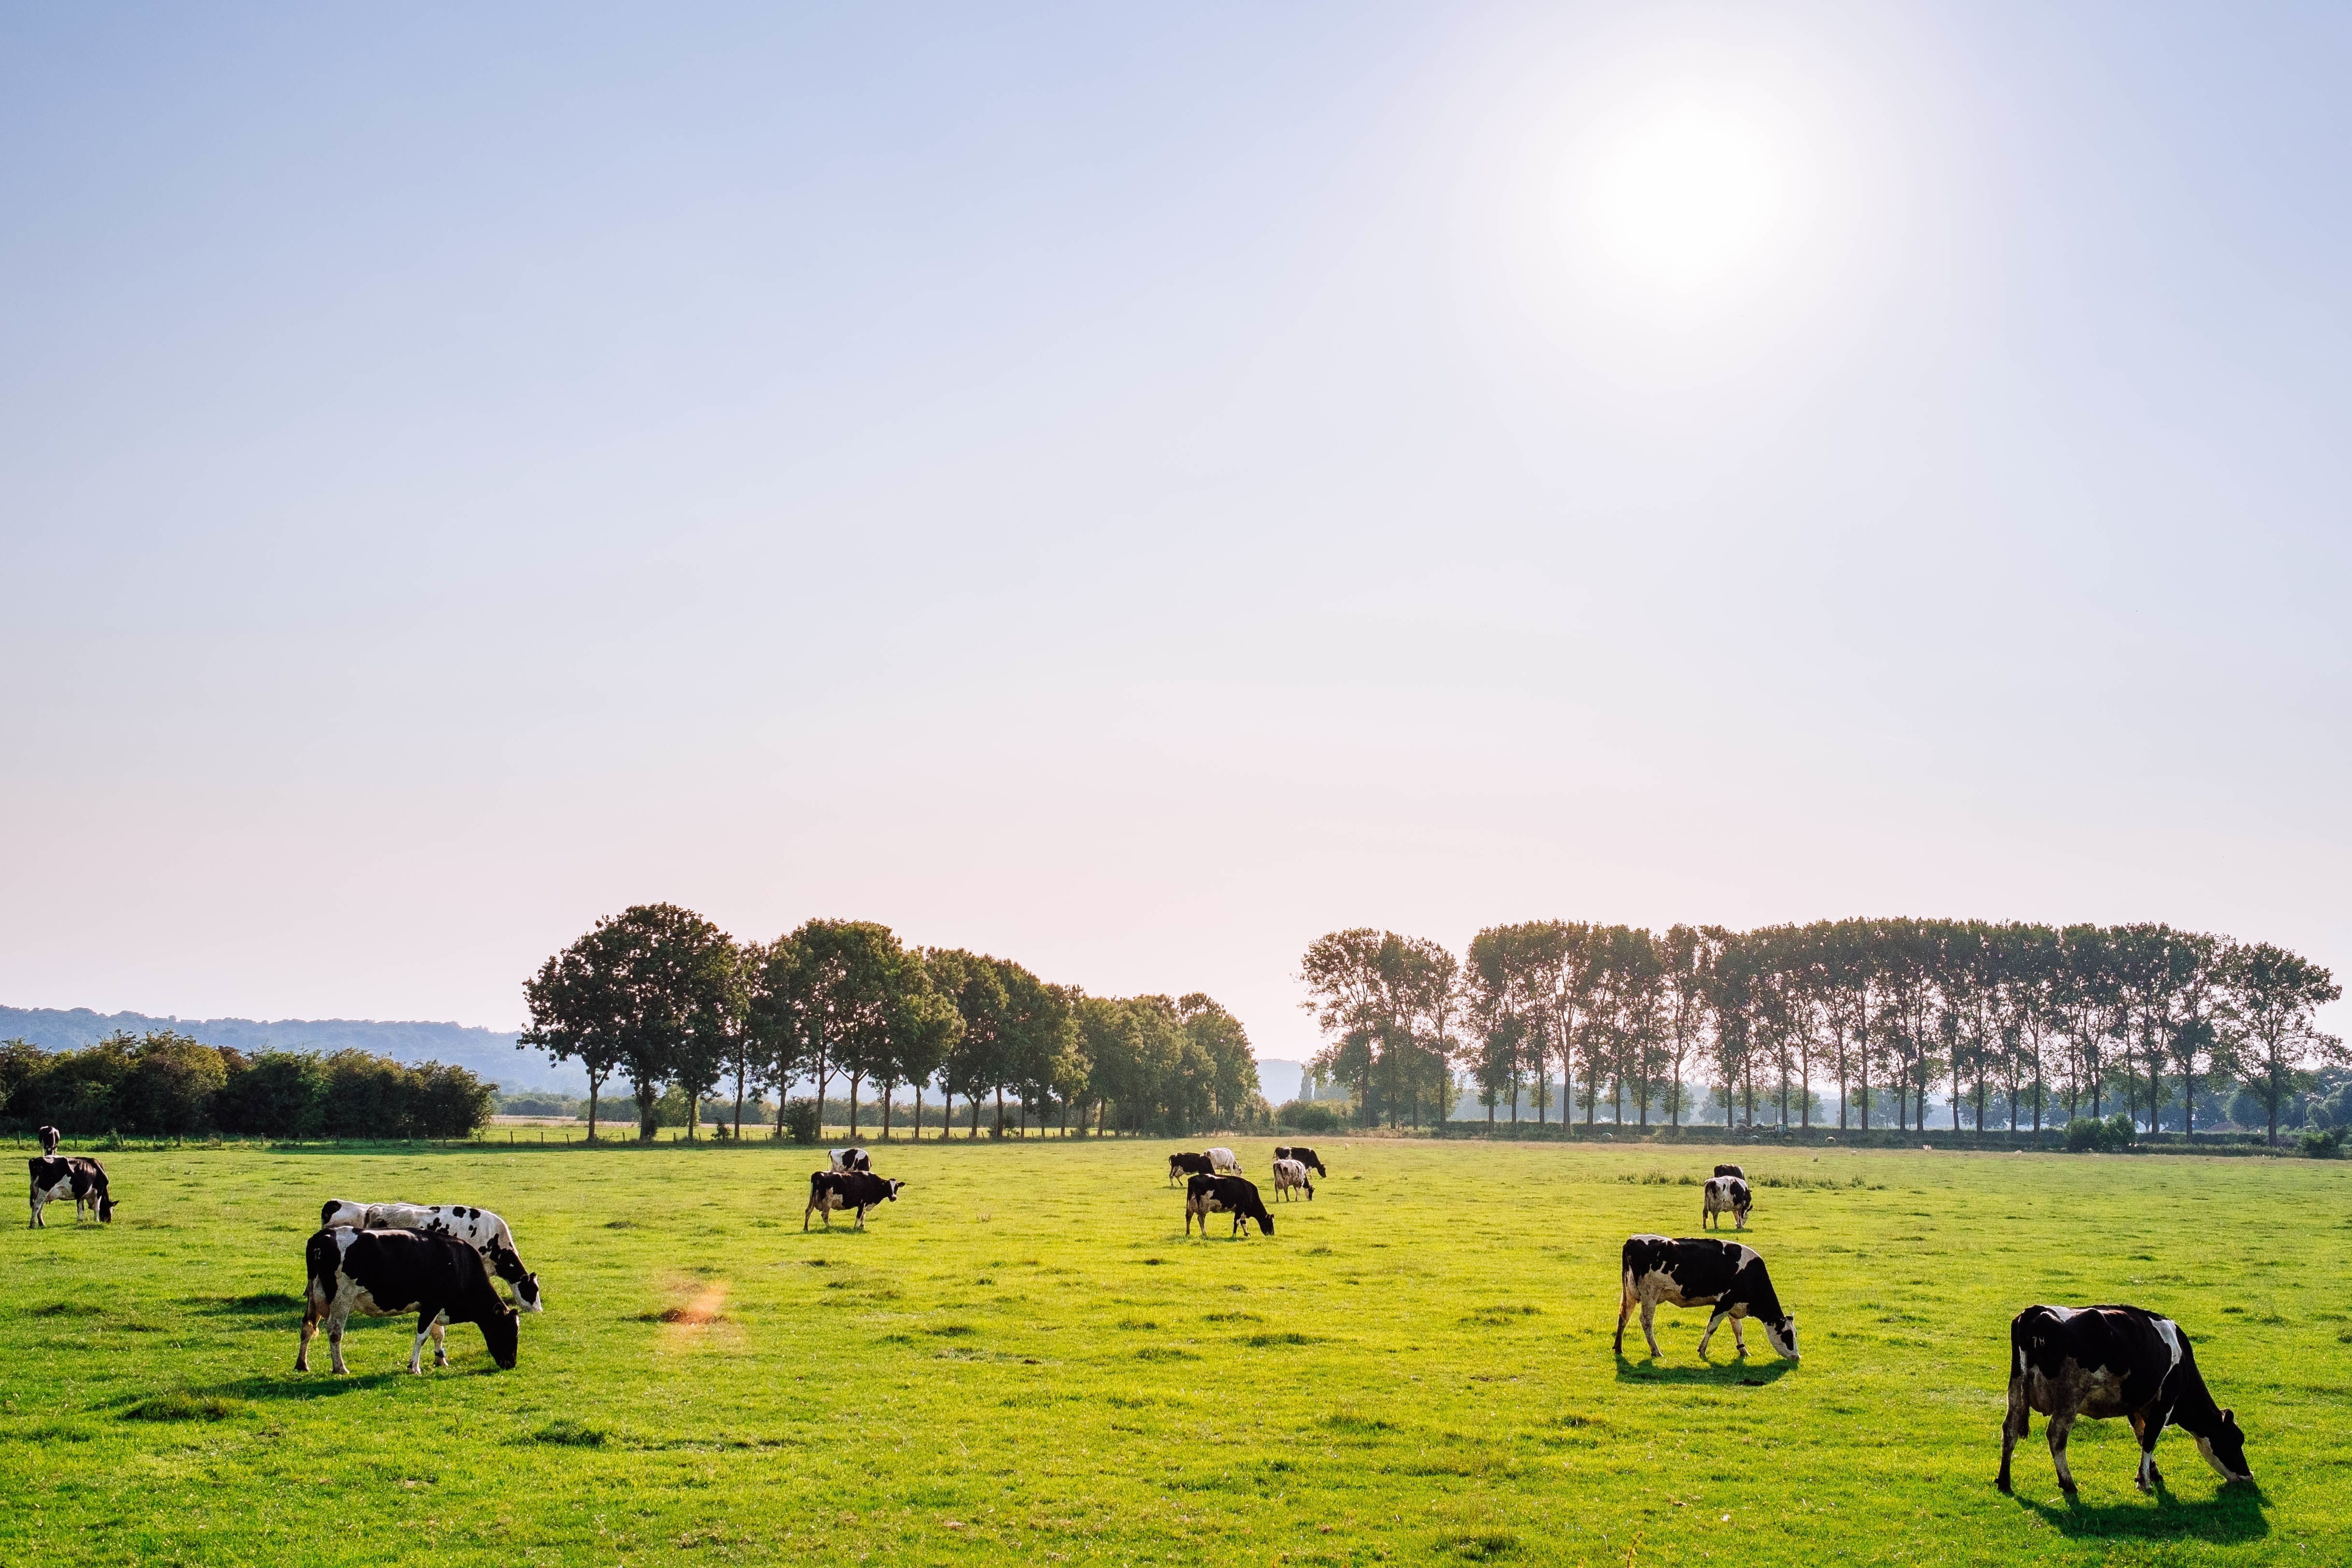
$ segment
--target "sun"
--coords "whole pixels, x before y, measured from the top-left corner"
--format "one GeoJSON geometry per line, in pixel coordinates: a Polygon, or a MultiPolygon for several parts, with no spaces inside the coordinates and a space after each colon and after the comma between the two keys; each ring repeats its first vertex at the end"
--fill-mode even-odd
{"type": "Polygon", "coordinates": [[[1788,190],[1782,160],[1764,125],[1738,112],[1698,100],[1685,100],[1653,110],[1602,143],[1591,168],[1584,205],[1588,229],[1609,261],[1634,280],[1678,294],[1696,293],[1735,278],[1765,257],[1783,215],[1788,190]]]}

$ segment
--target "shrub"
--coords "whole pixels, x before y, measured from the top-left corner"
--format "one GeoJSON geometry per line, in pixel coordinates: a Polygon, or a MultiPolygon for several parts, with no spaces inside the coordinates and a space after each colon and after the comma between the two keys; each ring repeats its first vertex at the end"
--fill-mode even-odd
{"type": "Polygon", "coordinates": [[[326,1078],[321,1061],[312,1053],[270,1051],[232,1068],[214,1105],[214,1123],[225,1129],[281,1141],[321,1136],[326,1078]]]}
{"type": "Polygon", "coordinates": [[[2340,1130],[2333,1129],[2325,1130],[2308,1129],[2302,1134],[2299,1142],[2300,1152],[2307,1158],[2332,1159],[2339,1156],[2343,1134],[2340,1130]]]}
{"type": "Polygon", "coordinates": [[[816,1143],[820,1125],[820,1110],[816,1102],[810,1097],[793,1098],[785,1107],[782,1119],[785,1131],[793,1142],[805,1145],[816,1143]]]}
{"type": "Polygon", "coordinates": [[[1312,1134],[1329,1134],[1339,1129],[1339,1118],[1331,1107],[1317,1103],[1294,1100],[1284,1104],[1274,1113],[1277,1125],[1312,1134]]]}

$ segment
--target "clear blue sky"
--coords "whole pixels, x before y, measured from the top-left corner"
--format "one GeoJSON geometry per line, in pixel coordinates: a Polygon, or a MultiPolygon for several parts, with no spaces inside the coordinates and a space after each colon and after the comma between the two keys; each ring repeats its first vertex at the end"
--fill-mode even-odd
{"type": "Polygon", "coordinates": [[[822,913],[884,919],[913,941],[988,948],[1098,992],[1206,989],[1237,1009],[1266,1056],[1313,1048],[1290,974],[1315,934],[1362,923],[1465,942],[1481,925],[1529,916],[1743,924],[1872,913],[2176,922],[2277,940],[2350,969],[2346,497],[2352,409],[2352,13],[2341,8],[1697,5],[645,8],[639,11],[8,6],[0,25],[0,999],[158,1012],[520,1020],[522,976],[602,913],[667,898],[761,937],[822,913]]]}

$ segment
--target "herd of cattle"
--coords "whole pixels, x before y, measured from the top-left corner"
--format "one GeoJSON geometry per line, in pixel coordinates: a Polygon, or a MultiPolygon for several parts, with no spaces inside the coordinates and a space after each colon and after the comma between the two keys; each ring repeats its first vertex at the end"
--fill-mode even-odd
{"type": "MultiPolygon", "coordinates": [[[[498,1366],[518,1364],[519,1314],[544,1310],[537,1274],[525,1267],[509,1225],[480,1207],[329,1200],[305,1249],[305,1311],[295,1369],[308,1372],[310,1343],[323,1322],[335,1374],[348,1373],[341,1344],[349,1316],[418,1315],[408,1370],[421,1375],[423,1345],[431,1339],[436,1366],[446,1366],[446,1326],[477,1323],[498,1366]],[[499,1295],[493,1279],[506,1283],[513,1305],[499,1295]]],[[[2042,1413],[2058,1480],[2070,1498],[2077,1490],[2066,1459],[2067,1437],[2076,1419],[2127,1417],[2142,1447],[2136,1482],[2146,1492],[2159,1481],[2153,1451],[2165,1427],[2180,1426],[2224,1480],[2252,1481],[2234,1411],[2219,1406],[2201,1378],[2189,1337],[2175,1322],[2133,1305],[2032,1306],[2011,1321],[2009,1386],[1998,1487],[2010,1490],[2012,1450],[2042,1413]]],[[[1621,1254],[1621,1300],[1614,1347],[1622,1358],[1625,1326],[1636,1307],[1651,1355],[1663,1355],[1653,1325],[1659,1304],[1714,1309],[1697,1344],[1702,1358],[1716,1332],[1728,1321],[1737,1354],[1747,1354],[1742,1324],[1753,1318],[1778,1355],[1799,1361],[1796,1319],[1780,1301],[1761,1256],[1745,1244],[1712,1236],[1676,1239],[1647,1233],[1628,1237],[1621,1254]]],[[[1185,1235],[1213,1214],[1230,1214],[1234,1238],[1252,1220],[1270,1238],[1275,1220],[1230,1147],[1169,1155],[1169,1184],[1184,1181],[1185,1235]]],[[[78,1224],[87,1210],[107,1224],[116,1209],[100,1161],[58,1155],[58,1129],[41,1127],[42,1155],[30,1159],[30,1228],[43,1227],[45,1205],[72,1197],[78,1224]]],[[[860,1230],[869,1210],[897,1199],[905,1183],[874,1176],[866,1149],[832,1149],[827,1169],[812,1172],[803,1231],[814,1215],[853,1209],[860,1230]]],[[[1745,1232],[1754,1198],[1742,1167],[1719,1164],[1702,1189],[1702,1230],[1728,1216],[1745,1232]]],[[[1314,1148],[1286,1145],[1273,1151],[1276,1201],[1315,1193],[1311,1176],[1329,1176],[1314,1148]]]]}

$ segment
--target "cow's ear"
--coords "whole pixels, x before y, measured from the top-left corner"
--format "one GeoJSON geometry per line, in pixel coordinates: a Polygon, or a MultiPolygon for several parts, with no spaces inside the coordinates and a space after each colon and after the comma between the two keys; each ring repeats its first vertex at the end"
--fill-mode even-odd
{"type": "Polygon", "coordinates": [[[2234,1414],[2233,1409],[2225,1406],[2221,1412],[2221,1420],[2226,1425],[2234,1425],[2234,1414]]]}

